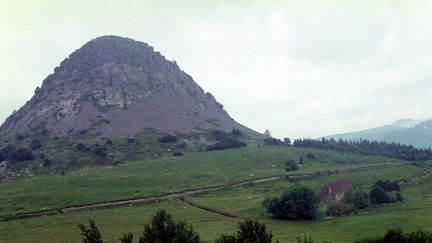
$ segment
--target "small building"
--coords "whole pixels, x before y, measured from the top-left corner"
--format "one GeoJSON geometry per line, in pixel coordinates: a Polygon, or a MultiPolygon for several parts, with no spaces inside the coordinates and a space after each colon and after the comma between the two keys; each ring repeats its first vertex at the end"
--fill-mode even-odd
{"type": "Polygon", "coordinates": [[[336,181],[335,181],[328,184],[321,189],[319,193],[319,197],[320,201],[325,201],[323,202],[332,201],[337,201],[341,200],[344,196],[344,194],[349,187],[352,186],[352,182],[349,180],[344,179],[336,181]]]}

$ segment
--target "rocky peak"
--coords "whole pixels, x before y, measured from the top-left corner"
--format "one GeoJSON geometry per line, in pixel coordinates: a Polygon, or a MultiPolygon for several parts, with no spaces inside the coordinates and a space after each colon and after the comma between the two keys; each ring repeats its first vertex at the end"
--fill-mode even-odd
{"type": "Polygon", "coordinates": [[[188,74],[180,70],[176,63],[167,60],[159,52],[155,52],[152,47],[145,43],[126,38],[114,36],[103,36],[92,40],[74,52],[59,65],[43,82],[41,87],[36,88],[34,97],[19,110],[8,118],[0,128],[0,134],[6,134],[26,131],[42,124],[55,135],[62,135],[71,130],[78,130],[91,128],[106,136],[129,136],[146,128],[151,128],[166,132],[182,132],[186,133],[206,129],[215,129],[228,130],[234,128],[240,128],[244,130],[250,130],[233,121],[211,94],[203,91],[188,74]],[[100,123],[101,118],[104,122],[100,123]]]}

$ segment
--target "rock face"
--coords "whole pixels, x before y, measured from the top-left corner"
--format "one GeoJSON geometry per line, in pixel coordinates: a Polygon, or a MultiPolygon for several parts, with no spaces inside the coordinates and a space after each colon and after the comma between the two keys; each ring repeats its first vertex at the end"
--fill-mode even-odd
{"type": "Polygon", "coordinates": [[[50,136],[62,136],[72,131],[91,129],[102,136],[111,137],[120,137],[131,136],[147,128],[152,128],[164,133],[191,133],[216,129],[227,131],[236,128],[248,133],[255,132],[234,121],[210,93],[205,93],[188,74],[180,70],[176,63],[166,60],[159,52],[155,52],[152,47],[142,42],[138,42],[131,39],[112,36],[104,36],[92,40],[66,58],[43,82],[41,87],[36,88],[34,96],[19,110],[10,116],[0,128],[0,135],[27,133],[33,130],[42,128],[49,132],[50,136]]]}

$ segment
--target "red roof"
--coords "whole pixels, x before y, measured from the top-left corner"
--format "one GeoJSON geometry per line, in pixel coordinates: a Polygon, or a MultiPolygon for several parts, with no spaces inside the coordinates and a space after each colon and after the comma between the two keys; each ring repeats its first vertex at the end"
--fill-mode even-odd
{"type": "Polygon", "coordinates": [[[344,180],[339,180],[328,184],[321,189],[319,193],[319,197],[322,197],[334,195],[345,191],[352,185],[352,182],[349,180],[342,179],[344,180]]]}

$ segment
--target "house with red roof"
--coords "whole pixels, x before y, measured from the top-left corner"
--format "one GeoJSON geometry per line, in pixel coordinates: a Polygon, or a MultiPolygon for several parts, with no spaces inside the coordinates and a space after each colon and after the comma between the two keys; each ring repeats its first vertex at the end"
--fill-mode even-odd
{"type": "Polygon", "coordinates": [[[349,187],[352,186],[352,182],[349,180],[344,179],[336,181],[330,183],[326,185],[321,189],[319,193],[319,197],[320,201],[337,201],[341,200],[344,196],[344,194],[349,187]]]}

